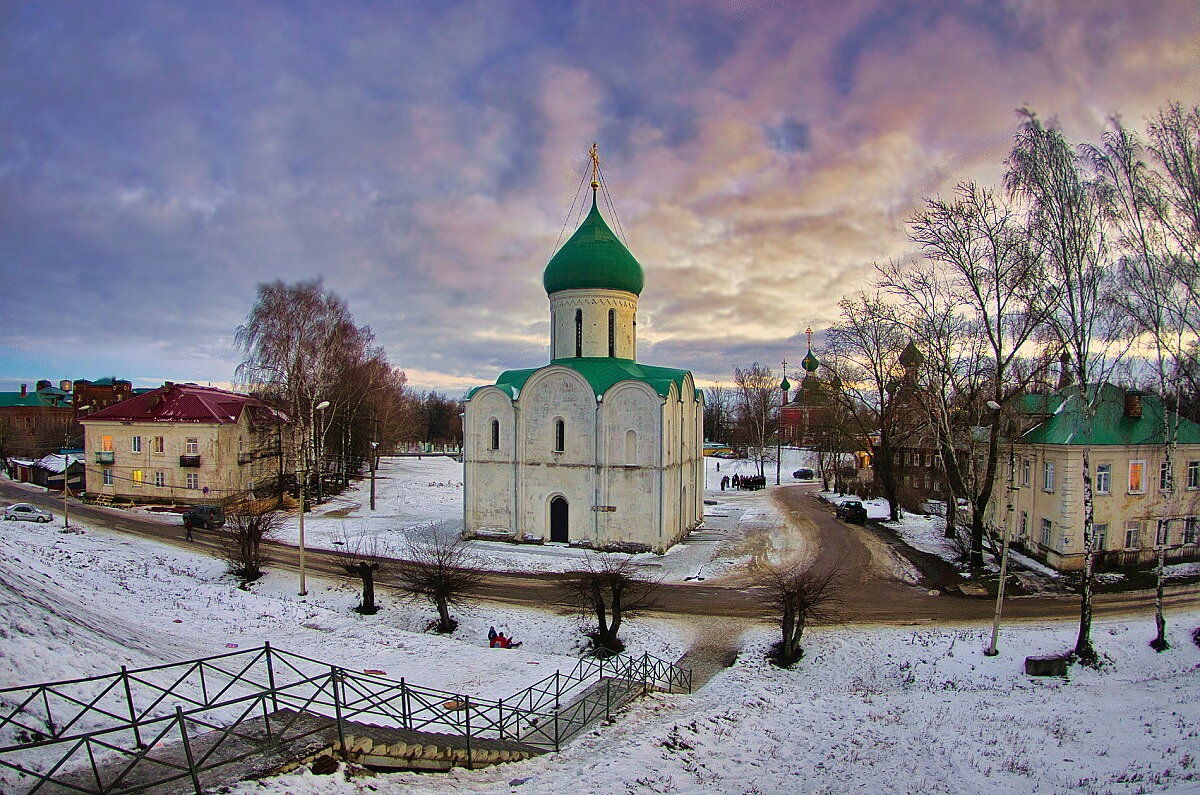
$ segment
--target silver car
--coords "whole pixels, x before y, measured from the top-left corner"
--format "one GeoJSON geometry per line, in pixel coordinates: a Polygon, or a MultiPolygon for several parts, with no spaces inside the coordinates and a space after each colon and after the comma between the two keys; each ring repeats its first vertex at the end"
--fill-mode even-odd
{"type": "Polygon", "coordinates": [[[33,505],[25,503],[16,503],[5,508],[4,513],[4,519],[9,521],[14,520],[33,521],[45,523],[52,521],[53,516],[50,512],[33,505]]]}

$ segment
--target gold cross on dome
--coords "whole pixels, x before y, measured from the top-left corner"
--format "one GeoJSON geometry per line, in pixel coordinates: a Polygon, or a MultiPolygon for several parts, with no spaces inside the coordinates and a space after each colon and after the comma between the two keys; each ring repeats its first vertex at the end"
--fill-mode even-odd
{"type": "Polygon", "coordinates": [[[599,187],[598,176],[599,163],[598,150],[598,146],[595,141],[588,150],[592,163],[592,187],[595,188],[599,187]]]}

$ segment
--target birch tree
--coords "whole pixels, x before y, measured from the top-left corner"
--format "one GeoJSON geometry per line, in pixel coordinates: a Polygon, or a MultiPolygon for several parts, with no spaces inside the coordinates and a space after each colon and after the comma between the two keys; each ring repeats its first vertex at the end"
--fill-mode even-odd
{"type": "Polygon", "coordinates": [[[756,362],[749,368],[734,367],[734,383],[736,388],[738,425],[745,439],[759,476],[765,476],[766,462],[774,460],[774,452],[768,443],[774,433],[778,432],[776,407],[779,401],[778,382],[771,369],[756,362]]]}

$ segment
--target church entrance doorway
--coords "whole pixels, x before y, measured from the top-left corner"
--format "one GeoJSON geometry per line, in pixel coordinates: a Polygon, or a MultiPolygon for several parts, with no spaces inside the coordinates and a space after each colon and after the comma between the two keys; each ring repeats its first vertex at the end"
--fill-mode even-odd
{"type": "Polygon", "coordinates": [[[568,526],[568,503],[565,498],[560,496],[552,499],[550,506],[550,541],[566,543],[569,539],[568,526]]]}

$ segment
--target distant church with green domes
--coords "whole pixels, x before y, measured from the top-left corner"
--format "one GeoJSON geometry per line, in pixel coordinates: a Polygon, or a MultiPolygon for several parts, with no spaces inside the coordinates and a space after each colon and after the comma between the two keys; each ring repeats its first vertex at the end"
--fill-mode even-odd
{"type": "Polygon", "coordinates": [[[597,206],[598,171],[593,147],[592,207],[585,220],[546,265],[542,280],[550,303],[550,364],[539,368],[505,371],[494,384],[475,388],[468,396],[464,416],[464,528],[469,535],[537,536],[551,542],[588,543],[597,547],[635,543],[662,552],[699,524],[703,515],[703,398],[689,371],[638,363],[636,355],[637,307],[644,284],[643,268],[607,225],[597,206]]]}

